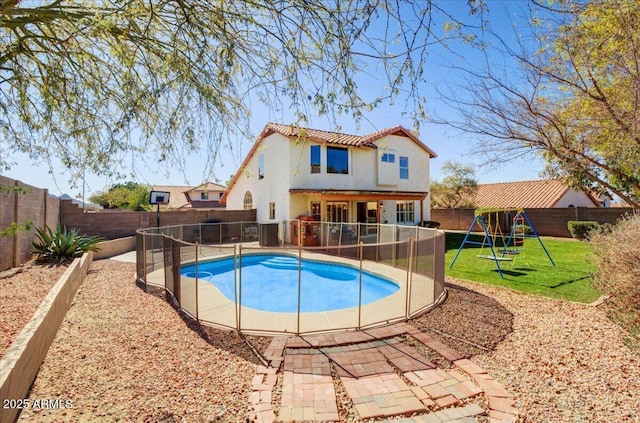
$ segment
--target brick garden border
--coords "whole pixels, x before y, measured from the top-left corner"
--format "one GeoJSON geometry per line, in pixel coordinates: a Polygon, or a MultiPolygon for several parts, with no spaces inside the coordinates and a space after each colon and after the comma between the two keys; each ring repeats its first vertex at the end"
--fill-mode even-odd
{"type": "MultiPolygon", "coordinates": [[[[0,359],[0,399],[3,403],[7,400],[22,400],[28,398],[28,393],[51,344],[78,290],[85,278],[93,260],[93,252],[87,252],[80,258],[74,260],[50,291],[44,299],[30,320],[0,359]]],[[[0,404],[0,423],[5,423],[13,422],[19,414],[19,408],[5,408],[4,404],[0,404]]]]}

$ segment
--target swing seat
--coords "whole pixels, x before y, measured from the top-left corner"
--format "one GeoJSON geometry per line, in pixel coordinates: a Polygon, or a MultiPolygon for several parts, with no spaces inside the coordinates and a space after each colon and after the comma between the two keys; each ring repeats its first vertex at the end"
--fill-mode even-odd
{"type": "Polygon", "coordinates": [[[520,254],[520,250],[500,250],[499,252],[504,255],[518,255],[520,254]]]}
{"type": "Polygon", "coordinates": [[[489,255],[478,255],[475,257],[481,258],[502,261],[512,261],[513,259],[509,257],[501,257],[489,255]]]}

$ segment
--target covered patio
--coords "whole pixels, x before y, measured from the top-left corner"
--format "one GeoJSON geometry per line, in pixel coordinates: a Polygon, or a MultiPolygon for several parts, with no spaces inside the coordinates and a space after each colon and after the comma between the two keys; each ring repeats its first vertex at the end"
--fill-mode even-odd
{"type": "Polygon", "coordinates": [[[381,223],[387,223],[382,218],[385,202],[414,201],[419,201],[419,223],[425,220],[424,201],[429,193],[425,192],[417,192],[382,190],[351,190],[329,189],[297,189],[293,188],[288,191],[293,197],[304,196],[311,202],[311,209],[310,214],[320,221],[325,222],[335,221],[340,222],[381,223]]]}

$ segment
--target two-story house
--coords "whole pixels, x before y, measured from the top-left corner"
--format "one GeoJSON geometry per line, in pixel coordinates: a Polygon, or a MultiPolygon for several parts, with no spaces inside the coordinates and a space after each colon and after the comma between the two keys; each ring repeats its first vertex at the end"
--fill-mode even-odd
{"type": "Polygon", "coordinates": [[[361,136],[352,135],[294,126],[269,123],[265,127],[232,180],[221,200],[229,210],[256,209],[258,221],[279,221],[296,218],[301,215],[311,216],[319,221],[415,224],[429,219],[429,180],[430,159],[437,155],[402,125],[361,136]]]}

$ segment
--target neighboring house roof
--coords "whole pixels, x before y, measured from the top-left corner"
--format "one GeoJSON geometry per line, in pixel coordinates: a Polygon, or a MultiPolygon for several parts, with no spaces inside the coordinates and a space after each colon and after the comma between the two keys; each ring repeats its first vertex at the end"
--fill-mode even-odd
{"type": "Polygon", "coordinates": [[[210,191],[225,191],[227,187],[222,185],[216,184],[211,182],[207,182],[193,188],[189,188],[187,191],[207,192],[210,191]]]}
{"type": "MultiPolygon", "coordinates": [[[[499,208],[551,208],[555,206],[561,198],[571,190],[571,188],[559,180],[548,179],[544,180],[526,181],[497,183],[487,184],[479,184],[475,198],[475,206],[478,208],[488,207],[499,208]]],[[[585,193],[596,207],[601,205],[597,202],[586,191],[585,193]]]]}
{"type": "Polygon", "coordinates": [[[169,204],[165,207],[173,209],[188,208],[212,208],[223,207],[225,206],[219,203],[218,198],[207,200],[201,200],[199,197],[191,199],[188,192],[200,192],[221,191],[223,192],[227,189],[223,185],[207,182],[195,187],[187,186],[153,186],[152,190],[170,192],[169,204]]]}
{"type": "Polygon", "coordinates": [[[216,200],[194,200],[187,204],[182,208],[188,208],[186,207],[195,208],[223,208],[226,206],[225,205],[216,200]]]}
{"type": "Polygon", "coordinates": [[[381,130],[362,136],[341,133],[310,128],[305,128],[293,125],[288,125],[272,123],[267,123],[249,152],[240,167],[229,184],[225,193],[221,199],[222,202],[226,202],[227,193],[232,188],[258,147],[261,141],[265,138],[274,133],[278,133],[289,138],[296,138],[307,139],[314,142],[350,147],[369,148],[376,149],[379,147],[374,143],[388,135],[394,135],[407,137],[429,154],[430,158],[437,157],[436,153],[419,140],[417,136],[409,130],[399,125],[381,130]]]}

